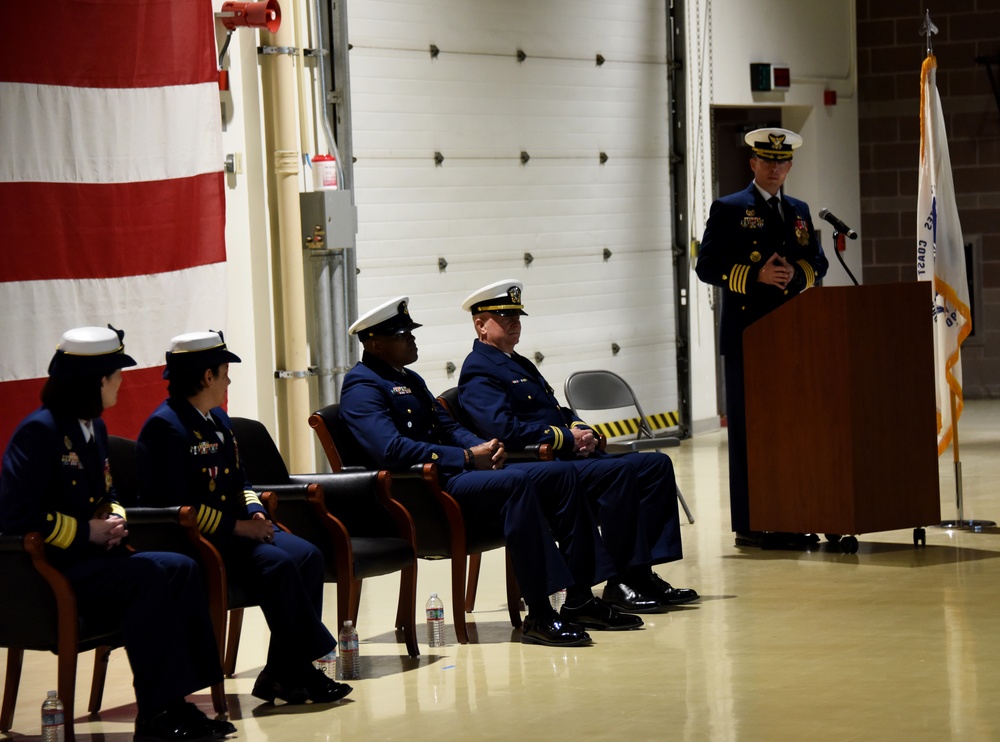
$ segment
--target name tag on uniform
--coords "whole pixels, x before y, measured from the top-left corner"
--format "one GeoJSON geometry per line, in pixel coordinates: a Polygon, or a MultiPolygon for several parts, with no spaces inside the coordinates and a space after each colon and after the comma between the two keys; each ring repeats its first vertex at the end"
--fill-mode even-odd
{"type": "Polygon", "coordinates": [[[412,394],[412,390],[409,387],[401,385],[397,385],[391,389],[391,394],[394,396],[401,396],[408,395],[412,394]]]}

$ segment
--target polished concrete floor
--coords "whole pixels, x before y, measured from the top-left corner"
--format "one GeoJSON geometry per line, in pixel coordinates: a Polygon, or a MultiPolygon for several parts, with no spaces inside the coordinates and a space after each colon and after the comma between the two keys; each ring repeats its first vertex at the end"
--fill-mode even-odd
{"type": "MultiPolygon", "coordinates": [[[[659,571],[675,585],[696,587],[704,596],[700,604],[649,617],[643,631],[596,634],[594,646],[564,650],[520,644],[506,617],[500,554],[486,555],[477,611],[472,615],[479,642],[460,646],[449,623],[447,647],[430,649],[422,639],[420,658],[410,660],[390,630],[398,581],[389,576],[365,583],[359,622],[363,675],[349,698],[337,705],[275,708],[249,695],[263,658],[266,630],[259,613],[248,611],[236,678],[226,683],[233,722],[245,740],[760,740],[1000,740],[1000,528],[974,532],[928,528],[926,548],[913,548],[911,530],[861,534],[859,552],[849,556],[828,542],[808,552],[735,549],[729,529],[726,434],[709,433],[670,450],[696,523],[683,525],[686,559],[659,571]]],[[[1000,520],[1000,402],[969,402],[960,426],[966,518],[1000,520]]],[[[131,741],[134,702],[125,652],[115,651],[100,720],[77,715],[80,739],[131,741]]],[[[55,685],[54,657],[29,653],[12,736],[39,735],[39,707],[47,689],[55,685]]],[[[419,563],[419,606],[435,590],[450,603],[446,563],[419,563]]],[[[955,517],[953,468],[950,451],[940,460],[942,516],[955,517]]],[[[85,709],[91,660],[83,659],[76,705],[85,709]]],[[[328,587],[326,616],[335,615],[334,594],[328,587]]],[[[208,694],[193,699],[210,711],[208,694]]]]}

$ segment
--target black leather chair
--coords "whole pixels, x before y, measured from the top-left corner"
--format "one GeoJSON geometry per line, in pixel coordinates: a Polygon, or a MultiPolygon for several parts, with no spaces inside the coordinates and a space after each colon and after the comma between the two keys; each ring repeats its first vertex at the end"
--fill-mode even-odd
{"type": "Polygon", "coordinates": [[[0,535],[0,593],[3,597],[3,608],[0,612],[0,645],[7,648],[7,662],[0,725],[0,732],[9,732],[12,726],[25,650],[50,651],[58,656],[57,692],[64,705],[66,740],[74,739],[74,706],[78,653],[96,650],[89,711],[96,714],[101,708],[108,656],[112,648],[123,645],[119,626],[90,624],[79,619],[73,590],[65,576],[46,560],[42,534],[30,533],[25,535],[0,535]]]}
{"type": "MultiPolygon", "coordinates": [[[[265,426],[257,420],[233,417],[231,422],[249,479],[256,489],[276,494],[276,505],[271,516],[280,527],[312,543],[323,552],[326,564],[326,581],[337,583],[337,626],[349,619],[357,625],[363,579],[400,571],[400,586],[395,627],[401,633],[409,655],[414,658],[419,655],[415,626],[417,569],[415,528],[406,510],[388,495],[392,477],[386,472],[357,471],[331,474],[289,474],[284,461],[265,426]]],[[[236,647],[231,635],[230,646],[236,647]]]]}
{"type": "MultiPolygon", "coordinates": [[[[50,651],[58,656],[57,692],[64,705],[66,740],[74,739],[74,711],[76,676],[79,653],[95,649],[95,660],[88,712],[95,715],[101,708],[109,656],[112,649],[124,645],[120,626],[86,620],[78,614],[75,594],[67,578],[46,560],[43,537],[38,533],[23,535],[0,535],[0,593],[3,597],[3,608],[0,612],[0,646],[7,647],[7,663],[0,723],[0,732],[8,732],[12,725],[25,650],[50,651]]],[[[129,523],[130,543],[136,534],[151,532],[169,533],[174,541],[199,538],[196,514],[190,506],[169,508],[128,508],[126,512],[129,523]]],[[[211,691],[217,713],[224,713],[226,709],[221,682],[211,691]]]]}
{"type": "MultiPolygon", "coordinates": [[[[465,613],[475,601],[476,585],[471,575],[466,593],[466,558],[492,549],[505,547],[502,522],[466,522],[459,503],[440,487],[436,465],[423,464],[402,472],[392,472],[392,498],[403,505],[412,518],[415,527],[417,556],[426,559],[451,559],[453,610],[456,634],[460,643],[469,643],[465,613]]],[[[314,412],[308,419],[319,439],[333,471],[342,471],[364,461],[353,438],[340,418],[340,404],[333,404],[314,412]]],[[[509,616],[513,627],[521,628],[521,596],[508,555],[506,561],[506,582],[509,616]]]]}

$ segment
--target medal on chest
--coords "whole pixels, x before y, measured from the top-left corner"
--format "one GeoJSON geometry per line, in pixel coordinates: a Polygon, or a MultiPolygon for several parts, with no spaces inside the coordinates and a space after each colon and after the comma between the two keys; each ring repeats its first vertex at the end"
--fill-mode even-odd
{"type": "Polygon", "coordinates": [[[218,474],[219,466],[207,467],[207,472],[210,478],[210,481],[208,485],[209,492],[214,492],[217,486],[216,482],[216,478],[218,474]]]}

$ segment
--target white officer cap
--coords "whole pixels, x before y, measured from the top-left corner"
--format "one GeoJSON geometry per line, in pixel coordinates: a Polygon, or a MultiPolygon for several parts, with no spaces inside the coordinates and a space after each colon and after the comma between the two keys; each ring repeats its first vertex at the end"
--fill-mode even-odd
{"type": "Polygon", "coordinates": [[[196,367],[204,369],[213,368],[224,363],[238,363],[242,360],[236,355],[228,350],[221,331],[183,333],[171,339],[169,349],[166,353],[166,368],[162,377],[169,380],[171,370],[196,367]]]}
{"type": "Polygon", "coordinates": [[[422,325],[413,321],[409,316],[408,307],[409,298],[405,295],[391,300],[375,308],[362,316],[349,327],[349,334],[356,335],[362,340],[366,340],[377,335],[387,336],[403,334],[422,325]]]}
{"type": "Polygon", "coordinates": [[[92,374],[106,376],[119,369],[136,365],[136,361],[124,353],[123,332],[109,325],[105,327],[90,326],[71,329],[64,333],[50,362],[48,372],[50,376],[64,378],[77,377],[92,374]]]}
{"type": "Polygon", "coordinates": [[[512,279],[504,279],[484,287],[469,295],[462,304],[463,310],[476,314],[482,312],[489,312],[503,316],[527,316],[522,304],[521,299],[523,284],[519,281],[512,279]]]}
{"type": "Polygon", "coordinates": [[[794,132],[781,128],[762,128],[748,132],[744,138],[746,144],[750,146],[757,157],[770,160],[792,160],[793,150],[801,146],[803,142],[802,137],[794,132]]]}

